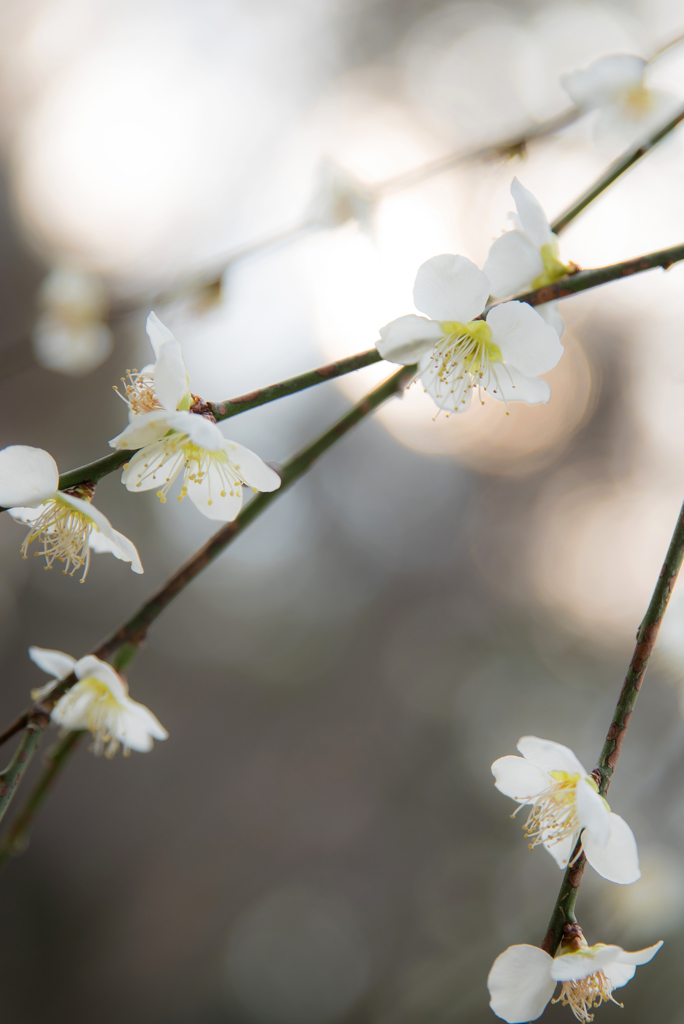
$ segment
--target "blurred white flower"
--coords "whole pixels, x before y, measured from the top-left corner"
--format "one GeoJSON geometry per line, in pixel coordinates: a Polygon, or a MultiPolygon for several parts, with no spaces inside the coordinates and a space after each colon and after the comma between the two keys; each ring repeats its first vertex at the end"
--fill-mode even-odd
{"type": "Polygon", "coordinates": [[[16,444],[0,450],[0,503],[15,521],[29,526],[29,531],[20,549],[26,559],[29,545],[36,539],[42,544],[42,550],[35,553],[45,557],[48,570],[56,560],[65,563],[64,573],[74,574],[79,567],[84,567],[81,583],[85,580],[89,566],[90,552],[108,552],[131,565],[133,572],[142,573],[143,569],[136,548],[128,538],[114,530],[107,518],[91,504],[94,487],[84,484],[62,491],[58,490],[59,472],[54,459],[45,450],[16,444]]]}
{"type": "Polygon", "coordinates": [[[104,288],[99,277],[74,268],[63,267],[52,269],[41,285],[38,300],[42,309],[33,328],[32,338],[34,354],[38,363],[48,369],[69,375],[78,376],[88,374],[107,359],[113,348],[112,334],[104,319],[108,305],[104,288]]]}
{"type": "MultiPolygon", "coordinates": [[[[494,241],[483,269],[489,280],[492,297],[505,298],[525,290],[540,288],[553,283],[568,274],[573,268],[562,263],[558,257],[558,238],[552,231],[545,213],[537,199],[514,177],[511,187],[511,193],[515,201],[517,213],[509,215],[514,224],[514,230],[508,231],[494,241]]],[[[564,330],[563,321],[557,311],[559,303],[555,301],[534,307],[541,317],[555,329],[561,338],[564,330]]]]}
{"type": "Polygon", "coordinates": [[[506,756],[499,759],[492,765],[496,788],[530,810],[524,832],[531,841],[530,849],[543,844],[561,868],[565,868],[581,831],[582,846],[588,862],[602,877],[619,884],[630,884],[640,877],[637,846],[632,830],[621,817],[611,812],[606,800],[599,794],[597,784],[569,748],[555,742],[525,735],[516,746],[524,757],[506,756]]]}
{"type": "Polygon", "coordinates": [[[648,62],[639,56],[627,54],[614,54],[599,58],[586,68],[561,76],[561,83],[575,105],[585,112],[597,109],[601,112],[595,129],[599,137],[607,133],[619,135],[642,135],[663,120],[676,104],[676,99],[669,94],[647,88],[644,81],[644,77],[648,62]]]}
{"type": "Polygon", "coordinates": [[[254,453],[238,443],[225,439],[217,425],[209,406],[188,390],[188,378],[179,342],[152,312],[147,321],[147,332],[156,356],[156,363],[130,375],[124,398],[129,406],[129,426],[108,443],[118,449],[139,449],[124,469],[122,480],[129,491],[146,490],[158,487],[157,495],[163,503],[174,480],[183,472],[183,481],[179,501],[187,494],[192,502],[204,515],[213,520],[233,521],[241,508],[243,483],[256,490],[273,491],[280,486],[281,478],[254,453]]]}
{"type": "Polygon", "coordinates": [[[340,227],[352,220],[357,222],[363,231],[370,231],[375,202],[369,192],[347,172],[332,160],[325,160],[319,168],[317,185],[314,197],[310,204],[306,220],[314,225],[325,228],[333,228],[340,227]]]}
{"type": "Polygon", "coordinates": [[[438,407],[450,411],[464,411],[469,407],[472,391],[476,387],[481,400],[483,390],[502,402],[521,401],[532,404],[549,402],[550,386],[536,375],[552,370],[564,351],[555,330],[544,322],[531,306],[517,301],[503,303],[491,309],[486,319],[475,319],[484,309],[491,290],[489,278],[464,256],[444,254],[429,259],[418,269],[413,294],[415,306],[433,319],[410,314],[401,317],[381,328],[377,348],[383,358],[396,363],[410,364],[418,362],[418,374],[438,407]]]}
{"type": "Polygon", "coordinates": [[[129,698],[127,684],[111,665],[91,655],[77,660],[60,651],[31,647],[28,654],[37,666],[54,677],[48,684],[32,691],[32,698],[39,701],[49,694],[57,684],[73,672],[79,681],[59,698],[51,712],[52,721],[68,730],[89,730],[94,736],[94,754],[112,757],[122,744],[124,756],[131,750],[146,752],[152,749],[154,739],[166,740],[168,733],[149,709],[129,698]]]}
{"type": "Polygon", "coordinates": [[[593,1020],[592,1010],[607,1001],[617,1002],[612,995],[614,990],[624,985],[634,976],[636,967],[649,962],[663,945],[662,941],[648,948],[634,952],[628,952],[615,945],[596,944],[590,947],[583,938],[571,940],[570,948],[561,948],[555,959],[538,947],[523,944],[511,946],[496,958],[488,977],[490,1005],[494,1013],[509,1024],[521,1024],[538,1019],[546,1008],[559,982],[562,986],[559,996],[552,1002],[570,1006],[577,1020],[584,1024],[593,1020]]]}

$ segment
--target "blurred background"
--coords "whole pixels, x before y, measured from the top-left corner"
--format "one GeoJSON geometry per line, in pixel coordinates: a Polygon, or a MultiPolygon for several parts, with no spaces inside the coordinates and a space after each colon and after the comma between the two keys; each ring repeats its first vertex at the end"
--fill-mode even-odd
{"type": "MultiPolygon", "coordinates": [[[[510,802],[495,792],[489,766],[528,732],[569,744],[593,768],[684,491],[684,268],[678,264],[564,301],[566,355],[549,377],[554,397],[547,407],[480,405],[461,416],[439,417],[418,386],[355,430],[237,541],[157,622],[129,675],[132,696],[151,706],[171,735],[150,754],[105,761],[79,749],[38,821],[30,848],[0,878],[0,980],[4,1024],[128,1021],[132,1024],[438,1024],[491,1021],[485,979],[494,957],[510,943],[542,941],[561,875],[544,851],[528,852],[510,802]]],[[[514,174],[536,194],[551,217],[563,210],[635,136],[628,131],[603,132],[592,114],[510,158],[469,163],[367,196],[378,185],[448,155],[502,140],[569,107],[558,77],[610,52],[651,55],[684,31],[677,0],[469,2],[397,0],[5,0],[0,6],[0,379],[2,443],[47,447],[63,471],[100,457],[126,418],[112,389],[127,369],[150,361],[143,321],[152,307],[182,342],[194,393],[221,400],[373,345],[382,324],[412,310],[411,289],[418,264],[439,252],[459,252],[482,264],[492,240],[506,228],[514,174]]],[[[611,789],[611,806],[631,822],[640,846],[644,878],[624,890],[587,872],[577,908],[588,939],[638,948],[666,938],[664,950],[624,991],[625,1009],[601,1007],[602,1020],[684,1022],[678,988],[684,937],[684,733],[678,697],[684,668],[684,601],[674,606],[611,789]]],[[[147,573],[140,578],[115,559],[95,556],[85,585],[19,556],[23,528],[0,516],[3,719],[14,718],[43,677],[26,656],[30,643],[82,656],[213,532],[193,506],[128,495],[115,474],[98,486],[97,505],[138,547],[147,573]]],[[[683,241],[682,128],[584,213],[561,238],[562,259],[594,267],[683,241]]],[[[382,364],[232,419],[223,432],[279,463],[310,441],[389,371],[382,364]]],[[[669,50],[648,68],[648,85],[684,97],[684,45],[669,50]]],[[[543,1019],[571,1019],[569,1008],[549,1007],[543,1019]]]]}

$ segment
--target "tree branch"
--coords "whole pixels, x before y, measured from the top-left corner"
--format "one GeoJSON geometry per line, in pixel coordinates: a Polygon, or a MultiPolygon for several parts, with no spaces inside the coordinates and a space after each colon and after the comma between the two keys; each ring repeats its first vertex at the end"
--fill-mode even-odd
{"type": "MultiPolygon", "coordinates": [[[[243,530],[310,468],[313,463],[351,429],[393,395],[402,391],[414,377],[417,366],[404,366],[366,396],[331,428],[285,464],[280,471],[282,486],[276,491],[257,494],[242,510],[234,521],[227,523],[118,629],[90,652],[103,660],[109,659],[122,649],[119,666],[130,661],[144,640],[150,626],[174,598],[180,594],[197,575],[221,554],[243,530]]],[[[72,673],[59,683],[42,701],[39,707],[42,713],[49,712],[61,695],[77,681],[72,673]]],[[[31,708],[13,722],[0,736],[0,744],[27,726],[36,709],[31,708]]]]}
{"type": "Polygon", "coordinates": [[[569,207],[551,224],[551,230],[558,235],[593,201],[625,172],[646,155],[664,138],[679,125],[684,118],[684,107],[682,107],[673,118],[638,145],[629,149],[621,156],[569,207]]]}
{"type": "MultiPolygon", "coordinates": [[[[684,558],[684,504],[680,511],[665,559],[646,613],[638,629],[636,645],[595,773],[601,794],[605,796],[608,790],[657,636],[684,558]]],[[[586,863],[580,840],[570,858],[542,946],[553,957],[562,939],[564,923],[575,923],[575,903],[586,863]]]]}

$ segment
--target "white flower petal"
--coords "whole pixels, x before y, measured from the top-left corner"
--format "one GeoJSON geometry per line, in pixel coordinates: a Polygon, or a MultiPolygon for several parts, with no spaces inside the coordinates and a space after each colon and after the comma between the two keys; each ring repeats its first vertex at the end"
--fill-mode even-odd
{"type": "Polygon", "coordinates": [[[168,738],[168,733],[150,710],[143,705],[128,698],[122,701],[122,713],[119,725],[116,731],[116,738],[128,748],[142,752],[146,752],[153,748],[153,738],[164,740],[168,738]]]}
{"type": "Polygon", "coordinates": [[[637,844],[631,828],[620,816],[610,812],[610,836],[607,843],[602,846],[596,843],[590,831],[584,831],[582,838],[582,842],[587,861],[602,877],[619,884],[630,884],[638,880],[641,875],[639,865],[637,844]]]}
{"type": "Polygon", "coordinates": [[[131,570],[141,575],[143,570],[137,550],[132,542],[114,529],[105,515],[90,503],[64,492],[59,492],[59,500],[77,510],[90,519],[96,528],[89,537],[89,546],[96,552],[108,552],[113,554],[119,559],[131,563],[131,570]]]}
{"type": "Polygon", "coordinates": [[[543,320],[529,304],[511,300],[494,307],[487,316],[486,321],[492,332],[492,340],[499,348],[505,362],[511,365],[527,376],[536,376],[552,369],[559,362],[564,350],[555,330],[547,324],[543,320]]]}
{"type": "Polygon", "coordinates": [[[188,497],[203,515],[212,520],[225,522],[234,521],[242,506],[243,498],[242,486],[238,483],[229,488],[225,486],[225,481],[213,465],[199,482],[188,478],[186,485],[188,497]],[[225,495],[220,494],[224,489],[225,495]]]}
{"type": "Polygon", "coordinates": [[[644,71],[647,63],[644,59],[634,55],[619,54],[600,57],[585,69],[561,76],[561,84],[575,105],[587,111],[616,97],[619,93],[639,87],[643,80],[644,71]]]}
{"type": "Polygon", "coordinates": [[[611,836],[611,813],[606,803],[589,781],[585,778],[581,778],[577,783],[575,792],[578,818],[585,830],[583,840],[590,835],[592,843],[598,847],[605,847],[611,836]]]}
{"type": "Polygon", "coordinates": [[[564,331],[564,322],[558,310],[560,304],[558,300],[541,304],[534,307],[539,316],[557,332],[559,338],[562,338],[564,331]]]}
{"type": "Polygon", "coordinates": [[[382,358],[392,362],[407,365],[417,362],[425,354],[433,349],[435,342],[443,338],[444,334],[439,323],[412,313],[401,317],[380,328],[380,341],[375,344],[382,358]]]}
{"type": "Polygon", "coordinates": [[[70,675],[77,660],[60,651],[40,648],[36,646],[31,646],[28,651],[30,659],[43,671],[52,676],[57,680],[61,680],[70,675]]]}
{"type": "Polygon", "coordinates": [[[490,1005],[494,1013],[509,1024],[524,1024],[540,1017],[556,989],[556,982],[551,978],[550,971],[553,961],[549,954],[537,947],[526,945],[516,945],[510,947],[497,957],[490,971],[487,982],[490,995],[490,1005]]]}
{"type": "Polygon", "coordinates": [[[163,344],[160,349],[154,372],[154,392],[157,399],[165,409],[174,411],[188,392],[188,376],[182,356],[180,343],[174,339],[163,344]]]}
{"type": "Polygon", "coordinates": [[[506,298],[529,288],[532,281],[544,271],[544,264],[539,250],[517,230],[506,232],[493,242],[483,269],[490,282],[491,295],[500,298],[506,298]]]}
{"type": "Polygon", "coordinates": [[[59,699],[51,711],[51,719],[57,724],[68,730],[87,728],[85,723],[88,708],[92,702],[92,694],[87,684],[78,683],[59,699]]]}
{"type": "Polygon", "coordinates": [[[618,963],[626,965],[634,965],[639,966],[650,962],[663,945],[662,940],[649,947],[632,953],[621,949],[620,954],[617,958],[618,963]]]}
{"type": "Polygon", "coordinates": [[[607,965],[602,968],[603,972],[615,989],[624,985],[633,978],[636,971],[636,967],[612,962],[614,963],[607,965]]]}
{"type": "Polygon", "coordinates": [[[544,842],[543,844],[545,848],[551,855],[561,869],[565,869],[576,844],[579,832],[567,837],[557,842],[552,843],[544,842]]]}
{"type": "Polygon", "coordinates": [[[176,341],[175,337],[172,333],[159,319],[152,310],[148,316],[146,323],[146,331],[157,359],[161,348],[166,342],[172,341],[176,341]]]}
{"type": "Polygon", "coordinates": [[[419,310],[434,320],[466,323],[480,314],[483,310],[490,292],[490,283],[485,275],[471,260],[459,255],[442,254],[427,260],[418,270],[414,287],[414,303],[419,310]]]}
{"type": "Polygon", "coordinates": [[[118,701],[122,701],[127,698],[127,688],[122,679],[111,665],[92,655],[87,655],[77,661],[73,670],[77,678],[82,681],[89,678],[93,678],[104,684],[118,701]]]}
{"type": "Polygon", "coordinates": [[[507,402],[522,401],[529,405],[544,404],[550,400],[551,394],[550,385],[544,380],[535,376],[528,376],[518,371],[515,367],[501,364],[497,364],[492,368],[496,373],[496,381],[492,380],[487,390],[496,400],[507,402]]]}
{"type": "Polygon", "coordinates": [[[500,758],[492,764],[491,769],[494,776],[496,788],[505,795],[521,803],[531,803],[542,792],[552,784],[552,780],[547,773],[523,758],[511,755],[500,758]]]}
{"type": "Polygon", "coordinates": [[[543,246],[552,242],[553,236],[548,219],[541,205],[534,195],[520,183],[516,176],[513,180],[511,187],[511,193],[515,201],[519,220],[525,233],[534,246],[539,250],[543,246]]]}
{"type": "Polygon", "coordinates": [[[168,418],[178,413],[169,413],[163,410],[146,413],[131,414],[129,425],[118,435],[108,442],[111,447],[119,449],[139,449],[163,437],[170,429],[168,418]]]}
{"type": "Polygon", "coordinates": [[[23,445],[13,445],[0,450],[0,506],[7,508],[14,507],[36,507],[54,494],[58,487],[59,473],[56,462],[49,453],[41,449],[23,445]]]}
{"type": "Polygon", "coordinates": [[[263,492],[272,492],[281,486],[281,478],[277,472],[270,467],[255,453],[241,444],[226,439],[223,443],[223,449],[227,454],[231,463],[236,469],[246,484],[263,492]]]}
{"type": "Polygon", "coordinates": [[[605,945],[562,954],[554,959],[551,968],[551,976],[558,981],[574,981],[582,979],[616,961],[618,957],[623,951],[620,946],[610,945],[605,945]]]}
{"type": "Polygon", "coordinates": [[[202,415],[185,411],[179,411],[167,415],[167,421],[169,426],[180,433],[186,434],[192,443],[209,451],[217,451],[222,448],[225,439],[218,426],[202,415]]]}
{"type": "Polygon", "coordinates": [[[121,480],[128,490],[132,492],[143,491],[164,487],[167,483],[173,481],[179,473],[185,466],[185,459],[181,449],[170,455],[162,442],[155,442],[144,447],[134,455],[124,469],[121,480]]]}
{"type": "Polygon", "coordinates": [[[520,738],[517,748],[527,760],[548,772],[559,771],[585,776],[588,774],[571,749],[556,742],[528,735],[520,738]]]}

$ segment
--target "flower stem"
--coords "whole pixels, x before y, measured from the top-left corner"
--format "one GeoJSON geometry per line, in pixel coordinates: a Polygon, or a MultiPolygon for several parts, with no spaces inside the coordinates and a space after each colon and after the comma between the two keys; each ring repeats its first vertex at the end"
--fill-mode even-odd
{"type": "MultiPolygon", "coordinates": [[[[311,467],[313,463],[351,429],[393,395],[401,392],[414,377],[417,367],[413,365],[403,367],[366,396],[332,427],[281,467],[281,486],[277,491],[257,494],[242,510],[234,521],[227,523],[146,602],[118,629],[90,652],[101,659],[113,659],[116,667],[122,668],[129,663],[144,639],[150,626],[174,598],[207,566],[218,557],[241,532],[311,467]],[[114,657],[120,652],[118,662],[114,657]]],[[[44,712],[50,710],[60,696],[74,684],[75,678],[72,674],[60,682],[42,701],[40,707],[44,712]]],[[[0,736],[0,744],[25,727],[33,713],[32,709],[19,716],[0,736]]]]}
{"type": "Polygon", "coordinates": [[[10,858],[22,854],[28,846],[35,817],[42,807],[59,773],[66,765],[84,733],[80,731],[72,731],[65,734],[45,755],[45,766],[43,771],[19,813],[12,823],[4,840],[0,845],[0,870],[4,867],[10,858]]]}
{"type": "MultiPolygon", "coordinates": [[[[603,796],[607,793],[657,636],[684,558],[684,504],[680,511],[666,556],[648,607],[637,633],[637,642],[595,773],[603,796]]],[[[578,856],[581,845],[578,841],[565,873],[542,947],[553,957],[562,938],[564,923],[575,923],[574,907],[586,862],[583,853],[578,856]]]]}
{"type": "Polygon", "coordinates": [[[382,357],[375,347],[264,388],[258,389],[247,394],[221,402],[210,403],[217,421],[226,419],[248,410],[311,387],[330,379],[350,373],[380,361],[382,357]]]}
{"type": "Polygon", "coordinates": [[[49,716],[41,706],[32,709],[26,716],[26,723],[23,737],[8,766],[0,775],[0,822],[4,816],[10,804],[14,794],[42,738],[43,731],[49,720],[49,716]]]}
{"type": "Polygon", "coordinates": [[[684,106],[677,113],[677,114],[640,144],[631,148],[610,165],[606,171],[569,207],[551,224],[551,230],[557,234],[564,230],[584,209],[625,172],[649,152],[684,120],[684,106]]]}

